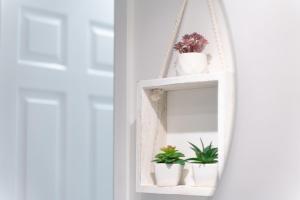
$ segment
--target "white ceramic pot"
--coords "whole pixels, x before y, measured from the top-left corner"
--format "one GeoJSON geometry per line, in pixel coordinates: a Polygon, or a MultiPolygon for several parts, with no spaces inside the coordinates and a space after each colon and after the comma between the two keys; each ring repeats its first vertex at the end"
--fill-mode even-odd
{"type": "Polygon", "coordinates": [[[178,185],[181,178],[183,167],[182,165],[178,164],[169,164],[155,163],[154,167],[155,169],[155,173],[156,185],[159,186],[176,186],[178,185]]]}
{"type": "Polygon", "coordinates": [[[178,75],[187,75],[203,73],[206,69],[208,64],[207,57],[208,56],[204,53],[196,53],[192,52],[194,53],[185,53],[179,54],[178,63],[177,69],[178,75]]]}
{"type": "Polygon", "coordinates": [[[218,174],[218,167],[217,163],[215,164],[192,164],[193,177],[195,186],[210,187],[215,187],[217,182],[218,174]]]}

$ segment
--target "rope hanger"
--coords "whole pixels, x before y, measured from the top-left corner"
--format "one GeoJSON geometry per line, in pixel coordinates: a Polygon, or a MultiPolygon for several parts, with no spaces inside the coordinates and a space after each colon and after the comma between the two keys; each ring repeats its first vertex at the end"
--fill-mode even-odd
{"type": "Polygon", "coordinates": [[[176,20],[174,29],[171,40],[170,41],[169,47],[166,54],[164,62],[161,68],[161,72],[160,73],[159,78],[163,78],[167,75],[171,59],[173,47],[174,43],[175,44],[177,37],[182,21],[187,6],[188,0],[183,0],[183,2],[181,6],[181,8],[179,12],[176,20]]]}
{"type": "MultiPolygon", "coordinates": [[[[182,4],[177,17],[176,20],[175,25],[170,41],[169,47],[166,53],[166,55],[163,63],[161,67],[161,72],[160,70],[159,78],[164,78],[167,76],[171,60],[172,55],[173,47],[176,41],[182,22],[186,9],[188,2],[188,0],[183,0],[182,4]]],[[[220,32],[218,26],[217,18],[214,6],[213,0],[207,0],[211,22],[213,27],[213,31],[214,33],[217,46],[218,53],[221,61],[221,65],[223,68],[225,63],[224,61],[225,55],[224,57],[223,48],[221,42],[220,32]]]]}

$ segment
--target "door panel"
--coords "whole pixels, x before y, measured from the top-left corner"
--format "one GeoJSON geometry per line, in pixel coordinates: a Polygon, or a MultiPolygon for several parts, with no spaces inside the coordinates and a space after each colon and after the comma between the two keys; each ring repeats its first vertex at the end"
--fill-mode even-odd
{"type": "Polygon", "coordinates": [[[113,200],[113,134],[112,130],[113,110],[113,43],[114,39],[113,24],[113,1],[109,0],[42,0],[2,0],[1,13],[1,65],[0,69],[1,91],[0,109],[4,111],[0,113],[0,123],[1,127],[0,144],[1,155],[0,176],[0,199],[33,200],[89,200],[99,199],[103,197],[107,200],[113,200]]]}
{"type": "Polygon", "coordinates": [[[19,36],[19,54],[18,63],[30,66],[42,67],[46,67],[50,69],[66,69],[67,33],[67,21],[66,16],[58,13],[52,12],[46,10],[36,9],[29,7],[22,7],[20,12],[19,23],[20,23],[19,28],[20,33],[19,36]]]}
{"type": "Polygon", "coordinates": [[[62,190],[64,181],[63,176],[65,148],[65,97],[61,94],[52,92],[48,93],[37,91],[21,91],[19,108],[18,141],[18,159],[19,183],[20,199],[26,199],[37,200],[41,199],[50,200],[62,199],[62,190]]]}
{"type": "Polygon", "coordinates": [[[113,168],[111,164],[113,161],[113,157],[107,157],[111,152],[111,148],[113,145],[113,139],[110,128],[113,124],[111,119],[113,116],[113,109],[112,100],[108,98],[102,98],[92,97],[90,100],[90,122],[91,154],[91,161],[92,159],[91,168],[91,175],[92,199],[112,199],[111,195],[113,192],[112,184],[113,176],[113,168]]]}
{"type": "Polygon", "coordinates": [[[91,61],[89,71],[91,74],[95,74],[111,76],[112,75],[113,57],[113,46],[114,38],[113,27],[106,24],[102,24],[93,22],[90,25],[90,41],[91,53],[90,51],[91,57],[91,61]]]}

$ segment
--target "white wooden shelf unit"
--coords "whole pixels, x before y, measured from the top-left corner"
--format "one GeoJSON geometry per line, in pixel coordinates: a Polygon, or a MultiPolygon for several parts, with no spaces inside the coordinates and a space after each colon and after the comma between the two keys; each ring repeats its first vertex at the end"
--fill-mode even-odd
{"type": "Polygon", "coordinates": [[[232,91],[228,90],[232,87],[233,74],[229,72],[222,72],[220,73],[195,75],[140,81],[138,84],[137,131],[137,165],[136,184],[137,192],[163,194],[191,195],[196,196],[210,196],[215,192],[215,187],[194,187],[191,172],[188,165],[185,166],[185,174],[179,186],[171,187],[159,187],[155,185],[154,172],[152,161],[155,155],[159,152],[161,147],[167,145],[174,145],[187,156],[194,156],[187,141],[200,145],[200,137],[207,143],[213,140],[213,144],[219,148],[219,154],[218,173],[221,174],[223,167],[226,154],[228,148],[229,132],[230,121],[226,121],[227,113],[232,109],[227,102],[232,100],[232,91]]]}

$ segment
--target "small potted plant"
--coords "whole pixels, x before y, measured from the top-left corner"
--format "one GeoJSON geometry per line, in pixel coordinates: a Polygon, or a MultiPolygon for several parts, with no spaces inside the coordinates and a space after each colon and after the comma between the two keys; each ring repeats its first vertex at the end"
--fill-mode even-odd
{"type": "Polygon", "coordinates": [[[208,41],[200,34],[195,32],[193,33],[184,35],[180,41],[174,45],[174,49],[178,51],[179,53],[177,71],[179,75],[186,75],[191,74],[200,73],[204,72],[208,64],[207,60],[207,56],[203,51],[208,43],[208,41]]]}
{"type": "Polygon", "coordinates": [[[184,163],[186,162],[182,159],[184,156],[184,154],[178,151],[175,146],[171,146],[169,145],[161,148],[161,152],[156,155],[154,160],[153,161],[154,163],[156,184],[159,186],[174,186],[178,185],[180,180],[183,168],[184,163]]]}
{"type": "Polygon", "coordinates": [[[192,165],[193,176],[195,184],[195,186],[200,186],[213,187],[216,185],[218,173],[218,149],[217,147],[213,147],[211,142],[209,146],[204,146],[202,139],[200,139],[202,147],[202,149],[201,149],[192,143],[190,143],[191,147],[195,154],[195,157],[187,159],[186,161],[188,161],[193,164],[192,165]]]}

